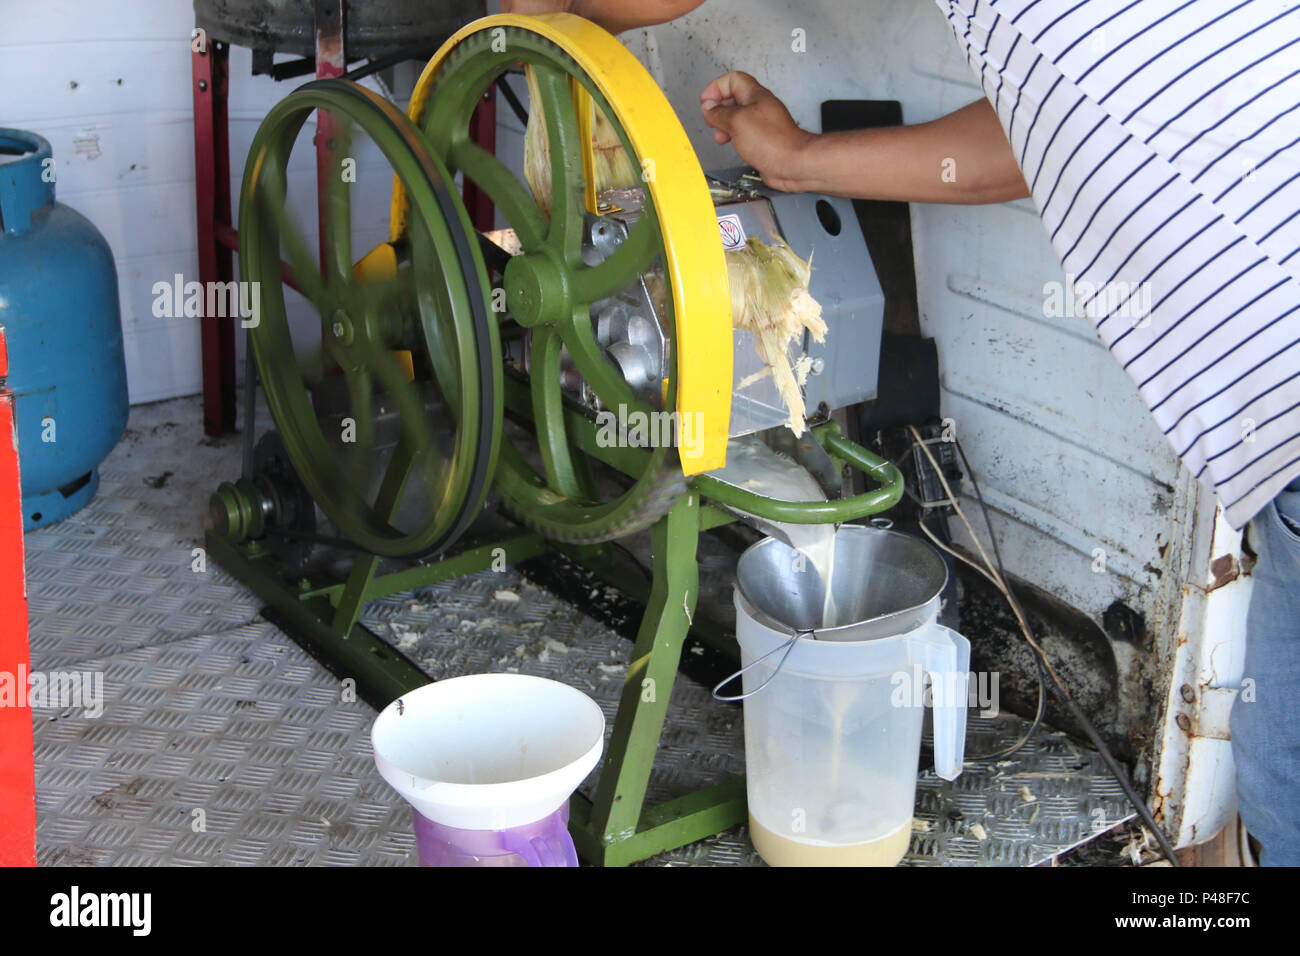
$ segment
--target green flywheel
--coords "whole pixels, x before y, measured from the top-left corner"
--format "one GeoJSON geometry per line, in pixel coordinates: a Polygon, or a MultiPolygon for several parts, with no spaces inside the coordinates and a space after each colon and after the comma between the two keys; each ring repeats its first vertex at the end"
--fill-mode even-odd
{"type": "Polygon", "coordinates": [[[382,98],[349,81],[321,80],[305,84],[272,108],[256,134],[245,169],[239,219],[241,275],[256,291],[256,319],[250,337],[266,399],[288,455],[309,493],[340,533],[366,551],[385,556],[424,556],[448,549],[479,513],[494,476],[502,422],[501,350],[496,320],[490,309],[488,279],[477,240],[447,170],[407,118],[382,98]],[[354,269],[351,189],[358,170],[351,149],[359,132],[375,143],[410,199],[411,213],[405,242],[390,250],[394,267],[378,277],[354,269]],[[314,256],[290,212],[287,167],[294,144],[312,111],[318,111],[318,135],[330,135],[330,161],[322,165],[321,257],[314,256]],[[281,262],[292,272],[284,279],[306,298],[321,330],[305,344],[301,327],[291,329],[281,262]],[[344,396],[337,415],[320,415],[320,392],[344,396]],[[395,418],[395,434],[382,441],[374,422],[395,418]]]}

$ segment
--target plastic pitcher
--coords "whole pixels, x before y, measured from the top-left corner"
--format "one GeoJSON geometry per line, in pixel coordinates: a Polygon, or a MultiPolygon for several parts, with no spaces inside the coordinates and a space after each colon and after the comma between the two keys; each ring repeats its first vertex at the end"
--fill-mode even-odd
{"type": "Polygon", "coordinates": [[[577,866],[577,856],[567,828],[569,797],[597,763],[602,751],[605,721],[599,706],[588,696],[564,683],[526,675],[481,673],[428,684],[392,702],[374,721],[371,743],[379,772],[413,807],[419,859],[423,866],[577,866]]]}
{"type": "Polygon", "coordinates": [[[881,528],[847,525],[836,531],[832,592],[841,626],[820,629],[824,595],[821,580],[799,553],[772,537],[749,547],[739,559],[735,600],[744,679],[744,718],[750,831],[756,850],[772,865],[894,865],[905,855],[910,838],[926,693],[932,701],[935,773],[948,780],[961,774],[965,735],[969,657],[969,641],[935,621],[948,572],[937,551],[919,539],[881,528]]]}

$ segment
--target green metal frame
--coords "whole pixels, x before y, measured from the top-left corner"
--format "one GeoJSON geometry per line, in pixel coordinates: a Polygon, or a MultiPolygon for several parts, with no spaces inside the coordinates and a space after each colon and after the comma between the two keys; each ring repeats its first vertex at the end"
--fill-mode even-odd
{"type": "MultiPolygon", "coordinates": [[[[267,545],[249,536],[265,532],[253,481],[224,486],[216,498],[220,520],[206,538],[210,555],[269,605],[291,635],[338,676],[355,680],[359,696],[378,708],[430,681],[423,672],[358,622],[366,602],[509,563],[559,549],[646,604],[594,800],[574,795],[570,825],[578,850],[588,862],[621,866],[717,833],[746,820],[745,779],[737,777],[657,806],[646,807],[646,792],[687,634],[736,656],[734,635],[694,614],[699,590],[697,551],[700,532],[737,520],[735,510],[796,524],[841,522],[877,513],[897,504],[904,486],[898,469],[845,438],[833,423],[812,432],[834,459],[861,469],[879,489],[832,502],[786,502],[765,498],[705,475],[686,480],[671,448],[604,447],[594,422],[564,401],[558,381],[562,345],[607,408],[643,408],[594,340],[588,305],[642,273],[663,249],[652,202],[625,241],[603,264],[586,267],[580,257],[584,202],[572,84],[580,84],[609,117],[603,97],[571,59],[528,31],[513,31],[506,51],[495,49],[487,32],[463,41],[418,131],[361,90],[312,83],[275,108],[255,141],[241,217],[241,249],[271,290],[253,344],[275,419],[309,492],[352,540],[362,547],[343,581],[304,580],[285,572],[267,545]],[[284,171],[293,138],[311,108],[336,110],[381,145],[410,194],[412,271],[384,283],[352,281],[344,190],[331,190],[329,275],[320,275],[286,223],[284,171]],[[450,503],[475,505],[466,492],[470,441],[487,424],[495,433],[490,455],[494,488],[532,530],[458,545],[436,561],[381,575],[381,554],[409,556],[454,536],[452,510],[409,535],[391,527],[406,481],[428,470],[420,395],[395,373],[388,348],[408,347],[424,355],[459,424],[450,503]],[[323,318],[330,357],[357,382],[350,385],[359,424],[369,411],[375,370],[400,407],[402,435],[374,502],[359,500],[349,476],[336,474],[299,374],[284,370],[291,349],[277,275],[281,237],[289,241],[291,263],[323,318]],[[451,240],[472,233],[460,207],[440,214],[434,184],[446,181],[458,171],[485,191],[515,229],[525,252],[509,261],[503,278],[511,314],[532,332],[531,379],[494,378],[488,399],[476,395],[470,329],[445,327],[477,311],[464,305],[486,286],[486,270],[476,248],[468,259],[451,240]],[[547,118],[554,188],[552,218],[545,222],[526,189],[502,163],[468,139],[468,118],[493,77],[522,59],[534,65],[547,118]],[[650,526],[654,568],[648,585],[610,559],[610,539],[650,526]],[[543,475],[499,432],[503,406],[533,422],[542,457],[543,475]],[[634,486],[610,502],[593,500],[592,459],[632,477],[634,486]],[[381,321],[413,294],[418,303],[414,337],[381,321]]],[[[501,367],[499,340],[491,338],[484,376],[501,367]]],[[[675,409],[675,381],[670,380],[663,410],[675,409]]]]}
{"type": "MultiPolygon", "coordinates": [[[[574,794],[569,827],[582,858],[599,865],[625,865],[718,833],[746,820],[745,783],[740,776],[662,804],[646,807],[645,796],[687,634],[735,655],[734,636],[694,614],[699,591],[697,549],[700,532],[738,520],[718,505],[744,506],[777,519],[813,523],[865,517],[891,507],[901,498],[903,479],[895,467],[844,438],[832,423],[813,432],[833,456],[861,468],[882,486],[877,490],[831,503],[793,503],[733,494],[734,487],[699,476],[652,529],[653,570],[649,588],[610,559],[610,545],[563,546],[528,531],[469,543],[452,556],[378,576],[379,557],[358,554],[345,581],[319,582],[287,576],[269,549],[256,540],[233,544],[213,531],[206,536],[209,555],[272,607],[290,635],[340,678],[354,679],[360,697],[378,708],[430,681],[428,676],[357,621],[366,603],[377,598],[439,583],[505,563],[512,564],[557,548],[646,606],[633,650],[610,743],[593,800],[574,794]]],[[[577,414],[569,424],[575,452],[598,448],[592,423],[577,414]]],[[[601,449],[608,464],[636,467],[635,449],[601,449]]]]}
{"type": "Polygon", "coordinates": [[[371,600],[435,584],[489,568],[503,555],[507,565],[541,555],[547,547],[539,535],[527,532],[482,542],[451,557],[377,577],[377,559],[371,555],[359,555],[345,583],[324,583],[286,573],[271,550],[258,540],[233,543],[211,530],[204,536],[208,555],[265,602],[290,636],[340,678],[354,679],[359,697],[378,708],[430,681],[427,675],[358,622],[362,607],[371,600]]]}

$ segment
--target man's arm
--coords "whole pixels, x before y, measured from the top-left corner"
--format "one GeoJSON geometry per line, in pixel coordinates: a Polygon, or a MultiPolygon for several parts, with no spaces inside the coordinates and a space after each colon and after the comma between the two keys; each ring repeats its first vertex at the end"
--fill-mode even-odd
{"type": "MultiPolygon", "coordinates": [[[[867,199],[966,204],[997,203],[1028,197],[1029,191],[993,108],[983,99],[931,122],[910,126],[878,128],[816,135],[800,130],[781,101],[746,72],[730,72],[711,83],[700,95],[704,117],[719,143],[732,142],[741,158],[757,169],[772,187],[793,192],[813,192],[867,199]]],[[[614,32],[665,22],[699,7],[704,0],[501,0],[502,12],[533,13],[564,11],[586,17],[614,32]]]]}
{"type": "Polygon", "coordinates": [[[535,14],[549,12],[569,12],[597,23],[612,33],[618,33],[631,29],[663,23],[690,12],[702,4],[705,0],[501,0],[501,13],[535,14]]]}
{"type": "Polygon", "coordinates": [[[701,93],[701,109],[718,143],[731,142],[742,159],[756,168],[770,186],[790,192],[813,192],[867,199],[966,204],[996,203],[1027,197],[1030,193],[996,115],[987,100],[980,100],[931,122],[909,126],[876,128],[817,135],[800,129],[780,100],[748,74],[733,71],[714,81],[701,93]]]}

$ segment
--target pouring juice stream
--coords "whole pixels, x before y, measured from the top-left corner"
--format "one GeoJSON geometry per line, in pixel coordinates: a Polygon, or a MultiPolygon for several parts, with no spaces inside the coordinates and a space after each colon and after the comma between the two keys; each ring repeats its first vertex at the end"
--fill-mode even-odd
{"type": "MultiPolygon", "coordinates": [[[[768,497],[789,500],[825,500],[825,493],[812,475],[796,462],[758,443],[735,443],[729,447],[726,471],[730,480],[742,487],[768,497]]],[[[839,622],[833,587],[836,544],[836,526],[832,524],[799,524],[771,522],[796,552],[810,564],[823,589],[822,617],[816,623],[818,629],[836,626],[839,622]]],[[[820,695],[832,723],[830,791],[835,792],[840,784],[843,722],[853,695],[851,688],[836,683],[820,695]]]]}

